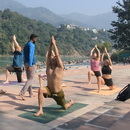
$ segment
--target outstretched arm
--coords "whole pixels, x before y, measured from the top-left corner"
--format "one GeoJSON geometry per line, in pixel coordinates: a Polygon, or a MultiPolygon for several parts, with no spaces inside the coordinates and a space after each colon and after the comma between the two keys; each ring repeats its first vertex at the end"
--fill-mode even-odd
{"type": "Polygon", "coordinates": [[[21,52],[21,49],[16,39],[16,36],[14,34],[13,38],[16,46],[19,52],[21,52]]]}
{"type": "Polygon", "coordinates": [[[109,54],[107,51],[107,48],[105,46],[105,51],[107,55],[110,65],[111,67],[113,65],[109,54]]]}
{"type": "Polygon", "coordinates": [[[100,51],[97,47],[97,45],[95,45],[95,47],[98,52],[98,60],[100,60],[100,51]]]}
{"type": "Polygon", "coordinates": [[[90,55],[90,61],[92,59],[92,55],[94,50],[95,50],[95,47],[91,50],[90,55]]]}
{"type": "Polygon", "coordinates": [[[52,39],[51,42],[49,46],[49,49],[46,55],[46,61],[47,67],[51,66],[51,59],[52,47],[52,39]]]}
{"type": "Polygon", "coordinates": [[[53,35],[52,37],[52,42],[54,46],[56,59],[57,59],[57,63],[60,68],[64,69],[62,61],[59,55],[59,53],[58,49],[56,45],[56,42],[53,35]]]}
{"type": "Polygon", "coordinates": [[[12,47],[12,52],[16,51],[15,50],[14,45],[14,39],[12,39],[12,44],[11,49],[12,47]]]}

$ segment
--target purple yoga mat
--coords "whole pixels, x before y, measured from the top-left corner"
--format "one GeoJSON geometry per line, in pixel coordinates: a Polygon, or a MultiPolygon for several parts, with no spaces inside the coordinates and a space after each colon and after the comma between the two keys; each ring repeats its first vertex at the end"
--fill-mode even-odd
{"type": "Polygon", "coordinates": [[[7,84],[0,83],[0,85],[7,86],[20,84],[24,83],[25,82],[19,83],[16,81],[11,81],[7,84]]]}
{"type": "MultiPolygon", "coordinates": [[[[0,85],[6,86],[15,85],[25,83],[27,82],[22,82],[20,83],[16,81],[11,81],[7,84],[3,84],[3,82],[0,82],[0,85]]],[[[36,82],[36,80],[32,81],[35,82],[36,82]]]]}

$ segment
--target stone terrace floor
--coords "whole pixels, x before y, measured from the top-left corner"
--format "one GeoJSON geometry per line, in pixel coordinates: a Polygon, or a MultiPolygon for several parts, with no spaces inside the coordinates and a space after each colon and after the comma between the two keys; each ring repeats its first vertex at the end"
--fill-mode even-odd
{"type": "MultiPolygon", "coordinates": [[[[92,90],[97,89],[96,78],[92,76],[92,85],[87,85],[87,73],[90,68],[80,68],[76,69],[66,70],[64,73],[63,83],[64,83],[68,86],[64,90],[66,96],[66,100],[72,99],[76,102],[80,103],[89,104],[87,107],[81,109],[59,118],[55,120],[48,123],[44,124],[29,120],[18,117],[19,114],[25,113],[25,109],[34,108],[38,107],[38,103],[37,96],[34,98],[29,98],[27,92],[25,96],[26,101],[22,101],[18,95],[21,89],[25,83],[6,86],[0,85],[0,88],[8,92],[4,95],[0,95],[0,130],[130,130],[130,99],[125,102],[116,101],[117,92],[109,96],[98,95],[94,94],[87,93],[92,90]]],[[[115,84],[118,88],[123,88],[129,83],[130,79],[130,65],[125,66],[121,65],[115,65],[113,68],[113,72],[112,76],[115,84]]],[[[39,89],[38,74],[40,73],[36,73],[35,78],[33,85],[33,89],[39,89]]],[[[52,99],[45,99],[43,106],[48,106],[56,102],[52,99]]],[[[10,76],[10,80],[12,81],[16,80],[16,75],[10,76]]],[[[1,76],[0,79],[1,82],[5,80],[5,76],[1,76]]],[[[44,80],[44,86],[46,86],[46,82],[44,80]]]]}

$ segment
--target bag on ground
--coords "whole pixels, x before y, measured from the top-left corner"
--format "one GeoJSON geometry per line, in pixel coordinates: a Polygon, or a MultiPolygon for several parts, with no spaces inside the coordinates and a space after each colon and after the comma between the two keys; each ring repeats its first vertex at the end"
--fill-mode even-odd
{"type": "Polygon", "coordinates": [[[127,85],[127,86],[122,89],[119,93],[117,97],[117,100],[124,101],[125,101],[130,98],[130,84],[127,85]]]}

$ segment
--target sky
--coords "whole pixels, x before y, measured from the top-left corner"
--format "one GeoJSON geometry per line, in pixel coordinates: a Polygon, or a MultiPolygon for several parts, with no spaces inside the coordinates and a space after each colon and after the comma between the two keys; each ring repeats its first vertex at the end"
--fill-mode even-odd
{"type": "Polygon", "coordinates": [[[17,1],[28,7],[44,7],[48,9],[57,14],[63,14],[76,13],[74,12],[79,13],[87,15],[92,16],[105,13],[112,12],[112,6],[118,5],[115,3],[119,1],[120,0],[14,0],[17,1]]]}

